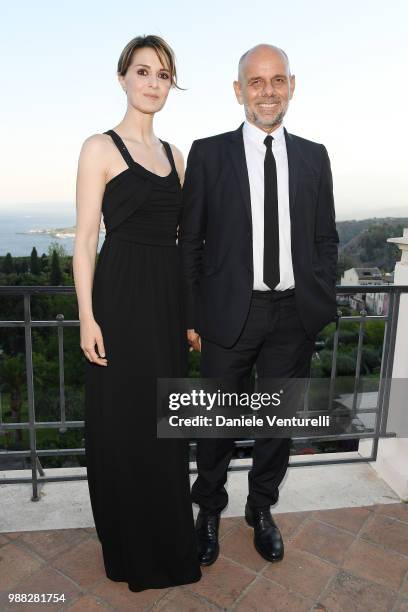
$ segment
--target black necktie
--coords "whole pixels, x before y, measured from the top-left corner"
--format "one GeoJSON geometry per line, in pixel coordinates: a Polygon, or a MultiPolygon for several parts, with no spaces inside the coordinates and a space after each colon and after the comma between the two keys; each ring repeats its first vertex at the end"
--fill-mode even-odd
{"type": "Polygon", "coordinates": [[[266,152],[264,162],[264,256],[263,279],[266,284],[273,290],[280,280],[279,259],[279,226],[278,205],[277,176],[275,159],[272,150],[272,144],[273,136],[267,135],[264,141],[266,148],[266,152]]]}

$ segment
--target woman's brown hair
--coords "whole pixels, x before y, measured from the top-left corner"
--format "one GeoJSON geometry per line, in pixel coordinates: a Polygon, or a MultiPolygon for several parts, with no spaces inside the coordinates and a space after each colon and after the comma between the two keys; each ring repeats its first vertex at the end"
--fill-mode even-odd
{"type": "Polygon", "coordinates": [[[124,76],[126,73],[132,61],[133,56],[136,50],[143,48],[153,48],[161,62],[168,67],[170,72],[172,85],[179,89],[183,89],[177,85],[177,73],[176,68],[175,55],[171,47],[164,39],[159,36],[153,35],[148,35],[146,36],[138,36],[129,41],[121,53],[118,63],[117,71],[119,75],[124,76]]]}

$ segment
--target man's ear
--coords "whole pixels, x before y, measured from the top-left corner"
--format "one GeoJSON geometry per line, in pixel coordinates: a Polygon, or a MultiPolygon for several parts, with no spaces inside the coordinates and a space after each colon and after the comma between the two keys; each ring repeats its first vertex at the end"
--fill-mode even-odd
{"type": "Polygon", "coordinates": [[[295,88],[296,84],[295,75],[291,75],[290,78],[290,99],[292,98],[295,88]]]}
{"type": "Polygon", "coordinates": [[[233,84],[234,89],[237,100],[241,106],[243,103],[243,99],[242,94],[241,83],[238,81],[234,81],[233,84]]]}

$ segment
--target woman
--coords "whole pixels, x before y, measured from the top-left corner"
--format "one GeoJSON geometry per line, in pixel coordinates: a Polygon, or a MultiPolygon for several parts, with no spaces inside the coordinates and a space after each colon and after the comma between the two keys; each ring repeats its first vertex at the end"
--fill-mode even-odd
{"type": "Polygon", "coordinates": [[[183,377],[187,375],[187,352],[182,307],[178,249],[176,243],[178,222],[181,208],[181,181],[183,177],[183,158],[178,149],[159,139],[153,132],[153,116],[163,108],[171,87],[178,87],[174,55],[166,42],[157,35],[133,38],[124,49],[118,62],[118,79],[127,97],[127,109],[123,120],[112,130],[91,136],[83,144],[79,161],[77,185],[77,230],[73,263],[79,310],[81,345],[86,358],[85,407],[85,444],[89,490],[96,529],[101,543],[106,573],[112,581],[127,581],[130,591],[167,587],[199,581],[201,575],[197,553],[189,486],[188,441],[175,439],[156,439],[156,382],[158,377],[183,377]],[[104,218],[106,237],[93,273],[102,211],[104,218]]]}

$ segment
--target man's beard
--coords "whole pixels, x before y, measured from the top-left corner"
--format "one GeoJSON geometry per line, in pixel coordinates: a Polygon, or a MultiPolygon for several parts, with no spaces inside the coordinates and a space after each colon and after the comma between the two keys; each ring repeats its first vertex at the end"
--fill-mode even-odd
{"type": "Polygon", "coordinates": [[[254,112],[247,110],[247,118],[253,123],[260,126],[268,128],[272,128],[277,126],[281,124],[286,113],[286,109],[282,109],[276,116],[268,120],[262,118],[254,112]]]}

